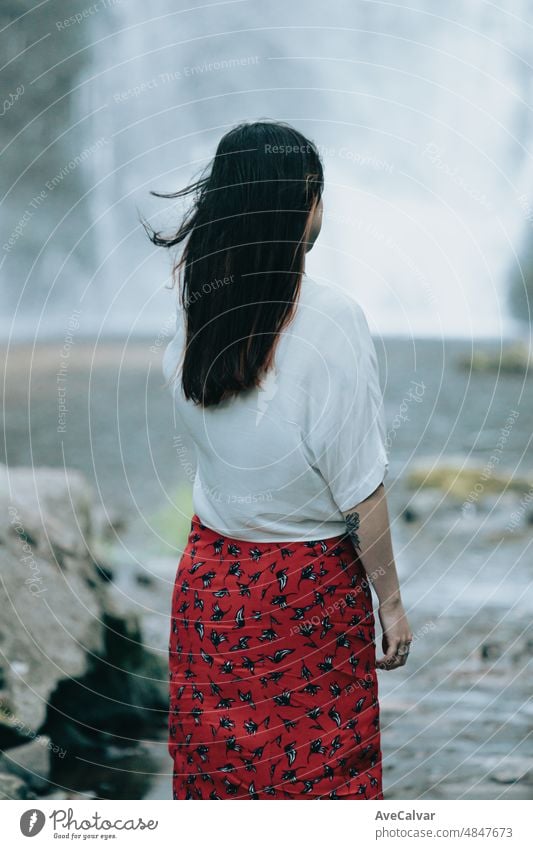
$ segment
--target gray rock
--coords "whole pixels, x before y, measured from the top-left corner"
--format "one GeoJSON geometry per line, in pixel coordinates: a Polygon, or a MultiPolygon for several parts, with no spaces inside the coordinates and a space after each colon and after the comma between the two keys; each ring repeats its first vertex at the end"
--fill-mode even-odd
{"type": "MultiPolygon", "coordinates": [[[[102,569],[106,549],[95,533],[99,523],[93,520],[93,492],[80,472],[61,469],[39,468],[33,469],[0,467],[0,541],[2,557],[0,592],[0,659],[0,707],[0,765],[4,798],[32,798],[52,790],[46,776],[71,770],[80,757],[98,763],[109,763],[113,745],[122,758],[128,747],[135,749],[138,740],[166,727],[168,696],[167,650],[157,644],[154,651],[147,651],[144,630],[147,610],[154,608],[153,595],[164,582],[141,586],[135,579],[138,570],[125,566],[129,582],[138,592],[130,594],[114,580],[113,569],[102,569]]],[[[157,616],[158,638],[167,643],[168,617],[157,616]]]]}
{"type": "Polygon", "coordinates": [[[31,791],[22,778],[10,773],[4,773],[0,772],[0,800],[17,800],[36,799],[35,794],[31,791]]]}
{"type": "Polygon", "coordinates": [[[31,733],[37,733],[45,718],[49,698],[60,680],[82,676],[86,670],[88,654],[102,652],[105,641],[103,618],[105,606],[105,583],[100,579],[90,554],[92,538],[91,515],[92,492],[81,472],[49,468],[26,469],[0,466],[0,537],[4,542],[2,557],[2,582],[0,586],[0,656],[9,659],[2,666],[3,689],[0,693],[0,743],[13,745],[17,737],[23,740],[31,733]]]}
{"type": "Polygon", "coordinates": [[[509,784],[517,782],[533,783],[533,764],[530,759],[517,756],[505,758],[490,774],[490,779],[495,782],[502,784],[509,784]]]}
{"type": "Polygon", "coordinates": [[[405,505],[402,515],[403,520],[407,523],[421,521],[434,516],[436,510],[441,507],[442,497],[440,493],[435,490],[419,488],[415,493],[409,495],[409,503],[405,505]]]}
{"type": "Polygon", "coordinates": [[[52,744],[49,737],[41,735],[31,740],[26,744],[11,748],[0,756],[0,772],[9,772],[22,778],[32,790],[41,791],[48,786],[48,778],[50,770],[50,755],[52,744]]]}
{"type": "Polygon", "coordinates": [[[127,518],[120,512],[102,504],[98,504],[93,507],[92,515],[95,533],[97,537],[107,541],[115,542],[118,535],[127,528],[127,518]]]}

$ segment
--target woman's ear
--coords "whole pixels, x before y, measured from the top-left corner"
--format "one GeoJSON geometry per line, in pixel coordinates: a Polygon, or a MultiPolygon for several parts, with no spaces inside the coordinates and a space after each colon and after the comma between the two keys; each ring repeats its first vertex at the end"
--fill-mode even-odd
{"type": "Polygon", "coordinates": [[[323,206],[322,197],[319,201],[314,203],[310,211],[306,232],[304,239],[306,243],[306,252],[309,252],[312,248],[320,232],[322,224],[323,206]]]}

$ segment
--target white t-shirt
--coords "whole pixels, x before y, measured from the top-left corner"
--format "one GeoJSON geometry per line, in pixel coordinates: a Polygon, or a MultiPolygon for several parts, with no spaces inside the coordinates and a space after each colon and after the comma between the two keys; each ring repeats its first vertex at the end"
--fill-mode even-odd
{"type": "MultiPolygon", "coordinates": [[[[361,306],[349,295],[303,275],[298,304],[293,318],[280,335],[273,365],[260,389],[248,390],[213,407],[203,408],[184,398],[179,376],[170,386],[175,401],[178,432],[188,433],[196,448],[196,473],[193,490],[193,508],[204,524],[222,534],[247,541],[296,541],[326,539],[347,532],[341,511],[346,511],[368,497],[384,479],[388,470],[384,413],[376,353],[366,318],[361,306]]],[[[178,306],[176,334],[165,350],[162,371],[167,381],[181,361],[185,338],[183,310],[178,306]]]]}

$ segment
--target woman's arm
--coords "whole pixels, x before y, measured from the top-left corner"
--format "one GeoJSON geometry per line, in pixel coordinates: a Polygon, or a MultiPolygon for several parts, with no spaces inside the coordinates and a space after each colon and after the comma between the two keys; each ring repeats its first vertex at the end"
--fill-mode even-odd
{"type": "Polygon", "coordinates": [[[382,482],[373,493],[363,501],[343,513],[347,528],[367,575],[377,594],[379,601],[379,617],[383,631],[382,647],[384,655],[375,662],[380,668],[391,669],[396,668],[406,663],[412,636],[402,602],[392,547],[387,503],[384,486],[382,482]]]}

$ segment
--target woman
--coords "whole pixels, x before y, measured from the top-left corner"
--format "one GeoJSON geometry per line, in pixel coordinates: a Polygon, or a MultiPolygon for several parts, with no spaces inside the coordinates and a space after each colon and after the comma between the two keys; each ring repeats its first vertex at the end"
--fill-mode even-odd
{"type": "Polygon", "coordinates": [[[363,310],[351,297],[305,276],[304,259],[321,229],[323,170],[315,145],[290,126],[268,121],[236,126],[221,139],[213,162],[199,182],[175,194],[153,193],[170,198],[194,195],[193,203],[176,234],[168,238],[151,230],[150,237],[157,246],[186,246],[174,270],[181,274],[177,332],[164,354],[163,372],[172,388],[179,425],[195,444],[197,467],[193,493],[195,514],[173,587],[169,652],[170,668],[169,752],[174,762],[173,799],[383,799],[376,665],[389,670],[405,664],[411,635],[402,604],[392,550],[383,480],[388,466],[376,354],[363,310]],[[378,594],[384,656],[376,664],[372,600],[368,578],[378,594]]]}

